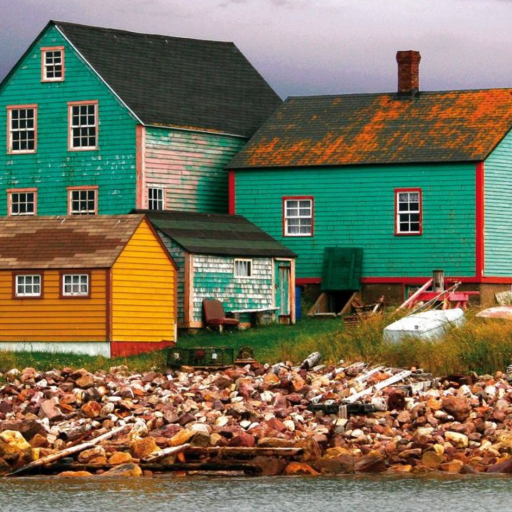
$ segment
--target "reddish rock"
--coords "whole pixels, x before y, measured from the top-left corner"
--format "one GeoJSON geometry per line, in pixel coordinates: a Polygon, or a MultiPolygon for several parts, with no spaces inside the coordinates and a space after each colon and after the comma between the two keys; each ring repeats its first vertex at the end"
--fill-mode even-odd
{"type": "Polygon", "coordinates": [[[444,410],[454,417],[455,420],[462,422],[466,420],[469,416],[471,409],[470,405],[467,399],[453,396],[449,396],[442,399],[442,406],[444,410]]]}
{"type": "Polygon", "coordinates": [[[86,389],[91,387],[95,385],[95,380],[93,375],[89,373],[86,373],[80,377],[76,380],[76,385],[82,389],[86,389]]]}
{"type": "Polygon", "coordinates": [[[372,473],[383,472],[387,469],[385,460],[385,456],[378,452],[372,452],[367,455],[355,461],[354,468],[356,472],[368,473],[372,473]]]}
{"type": "Polygon", "coordinates": [[[282,474],[286,466],[286,462],[281,458],[264,456],[257,456],[251,460],[251,464],[258,465],[261,469],[261,475],[266,476],[273,476],[282,474]]]}
{"type": "Polygon", "coordinates": [[[317,441],[312,438],[307,438],[300,441],[296,444],[296,447],[305,449],[303,455],[300,457],[303,462],[316,461],[322,457],[322,451],[317,441]]]}
{"type": "Polygon", "coordinates": [[[133,441],[130,446],[130,452],[133,457],[137,459],[141,459],[149,455],[154,452],[158,451],[158,447],[154,439],[150,437],[147,437],[142,439],[133,441]]]}
{"type": "Polygon", "coordinates": [[[309,465],[305,463],[292,462],[286,466],[285,471],[285,475],[296,476],[302,475],[301,476],[307,475],[310,476],[318,476],[321,474],[316,471],[309,465]]]}
{"type": "Polygon", "coordinates": [[[256,442],[254,436],[247,433],[241,432],[231,439],[228,446],[237,447],[256,447],[256,442]]]}
{"type": "Polygon", "coordinates": [[[40,408],[39,413],[39,417],[43,418],[45,417],[52,421],[58,421],[62,419],[63,415],[61,411],[57,406],[53,400],[47,400],[42,402],[40,408]]]}
{"type": "Polygon", "coordinates": [[[125,463],[127,464],[122,464],[114,467],[99,476],[103,477],[139,477],[142,475],[142,471],[140,467],[133,463],[125,463]]]}
{"type": "Polygon", "coordinates": [[[86,471],[64,471],[56,476],[69,478],[84,477],[89,477],[93,476],[90,472],[86,471]]]}
{"type": "Polygon", "coordinates": [[[502,460],[494,464],[487,469],[488,474],[489,473],[501,473],[508,474],[512,473],[512,458],[507,458],[509,459],[502,460]]]}
{"type": "Polygon", "coordinates": [[[350,474],[354,472],[354,459],[349,455],[344,454],[337,457],[324,457],[312,463],[313,468],[323,474],[350,474]]]}
{"type": "Polygon", "coordinates": [[[82,406],[81,409],[85,415],[89,418],[93,419],[99,417],[101,413],[102,407],[98,402],[93,401],[89,401],[82,406]]]}

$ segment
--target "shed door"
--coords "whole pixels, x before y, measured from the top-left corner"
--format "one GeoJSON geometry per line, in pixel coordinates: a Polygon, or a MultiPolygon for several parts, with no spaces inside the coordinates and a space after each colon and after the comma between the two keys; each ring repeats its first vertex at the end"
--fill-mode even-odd
{"type": "Polygon", "coordinates": [[[290,276],[291,266],[290,262],[284,261],[276,261],[275,266],[275,307],[277,308],[276,313],[277,318],[284,316],[288,318],[291,313],[290,296],[290,276]]]}

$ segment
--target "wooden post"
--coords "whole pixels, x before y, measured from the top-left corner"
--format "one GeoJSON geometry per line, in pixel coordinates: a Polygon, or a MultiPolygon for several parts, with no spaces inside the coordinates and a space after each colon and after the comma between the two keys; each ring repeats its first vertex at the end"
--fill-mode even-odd
{"type": "Polygon", "coordinates": [[[442,270],[433,270],[433,279],[432,290],[435,292],[443,292],[445,288],[444,287],[444,271],[442,270]]]}

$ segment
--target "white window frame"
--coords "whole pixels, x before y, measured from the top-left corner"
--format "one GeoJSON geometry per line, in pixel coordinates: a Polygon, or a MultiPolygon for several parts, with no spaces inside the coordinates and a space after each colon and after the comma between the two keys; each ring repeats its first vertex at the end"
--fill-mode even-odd
{"type": "Polygon", "coordinates": [[[157,186],[153,185],[148,187],[148,209],[152,211],[161,211],[165,210],[165,188],[162,186],[157,186]],[[161,208],[151,208],[151,203],[156,201],[157,202],[161,202],[161,208]],[[152,193],[154,193],[157,192],[162,196],[156,198],[152,197],[152,193]]]}
{"type": "Polygon", "coordinates": [[[69,135],[69,151],[80,151],[97,150],[98,148],[99,123],[98,110],[98,101],[88,101],[86,102],[72,102],[68,104],[69,111],[68,115],[69,135]],[[94,137],[94,145],[81,145],[81,139],[84,137],[94,137]],[[93,116],[94,121],[91,125],[89,117],[91,115],[88,111],[89,107],[93,107],[94,111],[93,116]],[[87,131],[93,129],[94,129],[94,134],[92,135],[87,131]],[[87,109],[87,112],[82,112],[82,109],[87,109]],[[75,135],[75,130],[78,130],[76,137],[75,135]],[[75,139],[80,139],[78,144],[75,139]],[[84,122],[83,115],[86,118],[84,122]],[[74,111],[78,108],[78,112],[74,111]]]}
{"type": "MultiPolygon", "coordinates": [[[[37,105],[17,105],[13,106],[8,106],[8,154],[19,154],[36,153],[37,149],[37,105]],[[33,149],[14,149],[14,133],[22,134],[23,133],[27,134],[25,142],[33,141],[33,149]],[[14,112],[18,112],[18,119],[14,121],[13,114],[14,112]],[[13,122],[18,121],[18,126],[14,129],[13,122]],[[30,120],[32,121],[32,127],[27,127],[27,125],[30,120]],[[20,118],[21,114],[26,111],[25,116],[26,117],[20,118]],[[32,110],[32,117],[29,117],[28,111],[32,110]],[[20,126],[22,122],[22,120],[25,124],[24,128],[20,126]],[[32,138],[28,138],[30,133],[32,133],[32,138]]],[[[17,142],[21,145],[21,140],[17,142]]]]}
{"type": "Polygon", "coordinates": [[[314,199],[310,197],[286,197],[283,201],[283,220],[284,218],[283,235],[286,237],[309,237],[313,236],[314,224],[314,199]],[[302,227],[307,227],[306,221],[303,226],[301,220],[309,220],[309,232],[301,233],[302,232],[291,232],[291,228],[296,228],[297,226],[300,231],[302,227]],[[301,215],[300,210],[305,208],[309,208],[309,215],[301,215]],[[290,226],[290,221],[295,221],[298,220],[298,225],[290,226]],[[296,210],[296,213],[289,213],[291,209],[296,210]],[[301,205],[301,203],[309,203],[309,206],[301,205]],[[297,206],[290,206],[292,202],[297,204],[297,206]]]}
{"type": "Polygon", "coordinates": [[[33,216],[37,215],[37,189],[21,189],[17,190],[16,189],[7,191],[8,197],[8,216],[33,216]],[[14,212],[14,207],[15,205],[19,206],[24,204],[26,212],[14,212]],[[26,196],[24,201],[20,200],[16,202],[15,200],[15,196],[26,196]],[[32,204],[32,212],[28,212],[27,207],[32,204]],[[29,201],[28,195],[32,195],[32,201],[29,201]]]}
{"type": "Polygon", "coordinates": [[[235,278],[246,279],[250,279],[254,277],[253,272],[253,260],[249,259],[235,258],[234,261],[234,276],[235,278]],[[247,275],[240,275],[239,272],[239,266],[236,264],[246,264],[247,271],[248,271],[247,275]]]}
{"type": "Polygon", "coordinates": [[[396,205],[395,210],[395,231],[396,235],[421,235],[423,230],[422,219],[422,190],[419,188],[412,188],[410,189],[399,189],[395,190],[395,201],[396,205]],[[418,200],[411,202],[411,194],[418,194],[418,200]],[[412,229],[412,224],[418,224],[418,229],[412,229]],[[413,215],[418,215],[418,220],[412,220],[413,215]],[[419,205],[414,209],[411,208],[411,204],[415,204],[419,205]],[[406,205],[408,207],[401,210],[401,205],[406,205]],[[403,225],[409,226],[404,230],[403,225]],[[408,197],[400,197],[403,195],[408,197]]]}
{"type": "Polygon", "coordinates": [[[98,187],[77,187],[76,188],[70,187],[68,190],[68,214],[80,216],[81,215],[97,215],[98,211],[98,187]],[[83,211],[80,207],[80,204],[85,203],[87,204],[90,200],[87,195],[92,192],[94,195],[94,211],[87,208],[83,211]],[[79,206],[79,209],[74,209],[74,202],[78,202],[79,206]],[[74,199],[74,194],[78,194],[78,198],[74,199]],[[86,197],[82,197],[85,193],[86,197]]]}
{"type": "Polygon", "coordinates": [[[90,273],[63,273],[62,276],[62,297],[90,297],[90,273]],[[79,286],[81,290],[77,291],[73,291],[73,286],[79,286]],[[87,290],[82,292],[81,287],[85,285],[87,290]],[[71,289],[67,291],[66,290],[67,287],[71,287],[71,289]]]}
{"type": "Polygon", "coordinates": [[[42,297],[42,287],[43,279],[41,274],[15,274],[15,297],[20,298],[30,297],[31,298],[38,297],[42,297]],[[23,288],[23,291],[19,292],[19,287],[23,288]],[[31,291],[25,291],[30,287],[31,291]],[[37,277],[38,283],[34,282],[37,277]],[[27,284],[27,280],[30,280],[31,282],[27,284]],[[34,291],[35,288],[38,291],[34,291]]]}
{"type": "Polygon", "coordinates": [[[42,82],[60,82],[64,81],[65,70],[64,53],[64,47],[50,47],[41,49],[42,67],[42,82]],[[49,70],[51,70],[53,74],[55,74],[57,65],[61,67],[61,76],[57,77],[53,76],[54,77],[48,77],[49,70]],[[60,52],[60,62],[55,62],[56,54],[60,52]]]}

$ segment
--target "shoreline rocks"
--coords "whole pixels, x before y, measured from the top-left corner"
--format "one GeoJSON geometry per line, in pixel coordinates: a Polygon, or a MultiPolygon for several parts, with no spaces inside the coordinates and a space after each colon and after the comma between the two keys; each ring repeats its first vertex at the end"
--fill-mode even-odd
{"type": "Polygon", "coordinates": [[[290,362],[272,366],[255,364],[213,372],[198,371],[130,373],[126,367],[115,367],[92,374],[85,369],[75,371],[69,368],[40,372],[33,368],[7,371],[0,387],[0,474],[6,474],[29,463],[125,425],[125,430],[112,439],[75,455],[68,471],[61,471],[61,476],[138,476],[150,474],[143,460],[164,449],[190,444],[190,449],[162,457],[151,471],[204,467],[256,467],[263,475],[326,475],[386,472],[420,474],[434,471],[452,474],[485,473],[512,473],[512,387],[500,372],[493,376],[449,376],[432,387],[413,375],[395,385],[362,395],[359,400],[365,404],[375,404],[374,412],[347,416],[309,411],[308,406],[328,403],[335,406],[352,396],[391,377],[394,371],[384,369],[368,373],[361,362],[345,368],[325,367],[293,367],[290,362]],[[72,471],[73,464],[87,466],[78,471],[72,471]]]}

